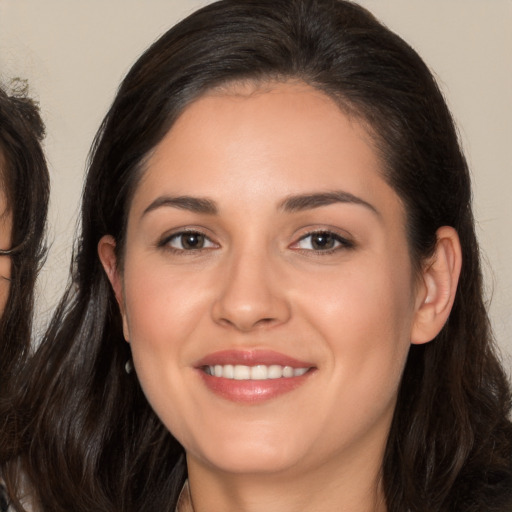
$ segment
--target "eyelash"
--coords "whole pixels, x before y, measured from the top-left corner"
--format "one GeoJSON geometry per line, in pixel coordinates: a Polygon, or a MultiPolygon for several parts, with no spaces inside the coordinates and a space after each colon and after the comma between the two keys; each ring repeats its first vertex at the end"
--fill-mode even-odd
{"type": "MultiPolygon", "coordinates": [[[[173,253],[178,254],[193,253],[197,253],[212,249],[217,246],[209,237],[200,231],[196,230],[184,230],[165,237],[160,241],[158,242],[157,246],[173,253]],[[173,240],[178,240],[186,235],[191,236],[203,237],[205,243],[210,244],[207,247],[191,248],[190,249],[173,247],[171,244],[173,240]]],[[[183,246],[183,243],[180,244],[183,246]]]]}
{"type": "Polygon", "coordinates": [[[292,246],[292,248],[296,248],[298,250],[306,252],[313,252],[318,255],[322,256],[329,255],[342,250],[352,249],[356,246],[353,242],[332,231],[319,229],[319,230],[310,231],[304,235],[296,242],[292,246]],[[295,247],[303,241],[314,236],[315,235],[323,235],[333,240],[336,246],[328,249],[304,249],[299,247],[295,247]]]}
{"type": "MultiPolygon", "coordinates": [[[[300,237],[298,241],[295,242],[289,247],[295,250],[306,253],[313,253],[322,256],[332,254],[341,250],[353,249],[355,245],[353,242],[332,231],[320,229],[309,232],[300,237]],[[316,235],[323,236],[334,242],[334,247],[327,249],[303,248],[299,247],[300,243],[316,235]]],[[[159,247],[176,254],[197,253],[210,250],[219,246],[206,235],[202,232],[197,230],[184,230],[165,237],[156,245],[159,247]],[[207,245],[206,247],[192,248],[184,248],[182,239],[181,248],[173,247],[171,241],[178,240],[186,235],[191,236],[203,237],[204,241],[207,245]]]]}

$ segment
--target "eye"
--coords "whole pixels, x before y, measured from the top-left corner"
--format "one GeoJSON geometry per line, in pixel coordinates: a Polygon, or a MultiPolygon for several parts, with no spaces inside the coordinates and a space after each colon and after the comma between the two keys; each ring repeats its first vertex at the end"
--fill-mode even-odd
{"type": "Polygon", "coordinates": [[[329,252],[344,248],[353,248],[353,243],[337,234],[329,231],[316,231],[307,234],[301,238],[294,244],[293,248],[318,252],[329,252]]]}
{"type": "Polygon", "coordinates": [[[170,248],[177,251],[194,251],[216,247],[216,246],[207,236],[200,232],[194,231],[186,231],[182,232],[176,233],[162,241],[160,245],[170,248]]]}

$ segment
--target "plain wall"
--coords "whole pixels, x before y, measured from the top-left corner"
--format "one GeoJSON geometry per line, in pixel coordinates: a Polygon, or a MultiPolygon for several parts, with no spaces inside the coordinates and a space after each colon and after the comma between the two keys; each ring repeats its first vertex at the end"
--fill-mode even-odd
{"type": "MultiPolygon", "coordinates": [[[[39,325],[43,325],[66,284],[87,153],[95,133],[114,95],[119,82],[140,53],[171,25],[207,1],[193,0],[0,0],[0,76],[4,79],[19,77],[29,79],[31,94],[39,101],[47,129],[46,148],[52,176],[52,193],[49,236],[52,247],[40,281],[39,308],[39,325]]],[[[473,176],[474,188],[474,205],[483,257],[492,322],[508,368],[512,371],[512,203],[512,160],[509,155],[512,137],[512,0],[360,0],[380,19],[415,48],[435,73],[458,124],[473,176]]]]}

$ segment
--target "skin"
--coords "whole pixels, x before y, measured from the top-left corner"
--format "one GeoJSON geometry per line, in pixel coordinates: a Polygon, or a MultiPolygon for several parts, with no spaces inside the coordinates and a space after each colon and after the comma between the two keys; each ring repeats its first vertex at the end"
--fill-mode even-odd
{"type": "Polygon", "coordinates": [[[457,235],[449,228],[440,229],[437,253],[420,276],[413,274],[406,237],[405,213],[398,196],[380,175],[381,165],[366,131],[356,119],[348,117],[326,95],[300,83],[258,85],[238,84],[206,94],[189,106],[157,147],[148,162],[130,208],[122,270],[116,264],[113,237],[103,237],[98,252],[117,295],[138,378],[153,409],[186,450],[192,500],[196,511],[385,511],[380,480],[380,469],[401,376],[410,344],[430,341],[438,332],[449,314],[460,265],[457,235]],[[204,383],[196,362],[210,353],[228,349],[244,350],[269,349],[307,362],[314,368],[298,388],[270,399],[252,403],[238,403],[213,393],[204,383]],[[282,207],[290,197],[343,191],[345,200],[293,208],[282,207]],[[215,204],[216,213],[196,212],[161,199],[182,196],[207,199],[215,204]],[[200,250],[184,250],[179,233],[186,229],[205,234],[205,247],[200,250]],[[340,237],[328,250],[313,245],[312,230],[340,237]]]}
{"type": "MultiPolygon", "coordinates": [[[[3,192],[0,191],[0,249],[5,250],[11,248],[12,215],[8,206],[6,198],[3,192]]],[[[8,298],[10,287],[11,265],[11,261],[10,256],[0,255],[0,315],[4,311],[8,298]]],[[[0,166],[3,165],[3,159],[0,154],[0,166]]]]}

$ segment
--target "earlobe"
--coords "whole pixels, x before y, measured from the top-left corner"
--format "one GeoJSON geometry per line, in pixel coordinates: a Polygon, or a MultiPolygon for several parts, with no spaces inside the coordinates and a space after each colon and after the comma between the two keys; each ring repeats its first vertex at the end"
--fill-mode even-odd
{"type": "Polygon", "coordinates": [[[119,307],[123,322],[123,333],[126,341],[129,341],[129,332],[126,318],[122,288],[122,280],[118,269],[116,251],[116,240],[110,235],[105,235],[100,240],[97,247],[99,258],[111,285],[119,307]]]}
{"type": "Polygon", "coordinates": [[[462,261],[461,249],[458,235],[454,227],[444,226],[437,230],[437,240],[435,252],[431,258],[427,261],[422,272],[420,285],[418,291],[415,316],[411,336],[411,343],[416,344],[427,343],[436,337],[446,322],[451,311],[455,297],[462,261]]]}

